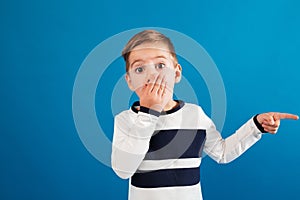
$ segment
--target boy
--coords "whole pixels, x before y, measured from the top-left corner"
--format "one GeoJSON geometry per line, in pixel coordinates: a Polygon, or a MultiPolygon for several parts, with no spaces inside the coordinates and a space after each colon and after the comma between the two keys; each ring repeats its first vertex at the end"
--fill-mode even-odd
{"type": "Polygon", "coordinates": [[[139,102],[135,102],[130,109],[119,114],[115,118],[112,154],[112,167],[118,176],[124,179],[130,178],[129,200],[197,200],[202,199],[200,183],[200,172],[201,154],[203,150],[212,158],[219,163],[228,163],[239,156],[260,139],[264,132],[276,133],[282,118],[298,119],[298,116],[285,113],[266,113],[257,115],[244,124],[230,137],[223,139],[211,120],[198,105],[186,103],[180,100],[173,100],[173,94],[174,84],[180,81],[182,69],[177,60],[173,44],[165,35],[153,30],[147,30],[137,34],[129,40],[122,53],[124,59],[126,63],[126,81],[130,89],[136,93],[139,98],[139,102]]]}

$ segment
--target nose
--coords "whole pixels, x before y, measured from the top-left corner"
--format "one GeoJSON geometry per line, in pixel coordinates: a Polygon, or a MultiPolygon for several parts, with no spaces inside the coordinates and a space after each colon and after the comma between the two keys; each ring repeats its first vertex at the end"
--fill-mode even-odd
{"type": "Polygon", "coordinates": [[[159,74],[159,73],[155,68],[149,67],[151,68],[148,68],[147,72],[146,81],[147,83],[154,82],[157,77],[159,74]]]}

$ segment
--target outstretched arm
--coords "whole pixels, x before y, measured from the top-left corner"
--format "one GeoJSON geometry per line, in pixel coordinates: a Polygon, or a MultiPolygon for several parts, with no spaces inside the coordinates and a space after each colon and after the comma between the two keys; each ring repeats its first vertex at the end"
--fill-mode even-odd
{"type": "Polygon", "coordinates": [[[298,116],[291,114],[285,113],[272,112],[260,114],[251,119],[237,130],[235,133],[225,139],[223,139],[220,133],[216,129],[216,128],[212,122],[208,130],[207,135],[207,139],[205,145],[205,152],[211,157],[219,163],[227,163],[232,161],[238,157],[242,154],[253,145],[261,138],[262,133],[268,132],[273,134],[276,133],[279,127],[281,119],[292,119],[297,120],[298,116]]]}

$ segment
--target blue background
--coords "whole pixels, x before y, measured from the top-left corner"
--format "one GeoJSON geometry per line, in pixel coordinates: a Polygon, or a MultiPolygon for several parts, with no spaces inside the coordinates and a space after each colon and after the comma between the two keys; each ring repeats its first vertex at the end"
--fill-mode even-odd
{"type": "MultiPolygon", "coordinates": [[[[222,135],[225,137],[229,135],[254,114],[269,111],[290,112],[300,114],[299,98],[300,62],[299,58],[300,40],[300,4],[298,0],[250,1],[156,1],[110,1],[106,2],[94,1],[33,1],[20,1],[13,0],[0,2],[1,28],[0,36],[1,51],[0,88],[1,94],[0,114],[1,132],[0,149],[0,199],[127,199],[127,182],[118,178],[109,167],[104,166],[89,153],[79,139],[72,116],[72,92],[74,80],[82,62],[91,50],[102,41],[115,34],[133,28],[149,26],[163,27],[176,30],[193,38],[204,47],[216,63],[224,81],[227,97],[227,115],[222,135]]],[[[299,147],[300,133],[300,123],[288,120],[281,123],[281,127],[276,136],[265,135],[261,141],[234,162],[226,165],[218,165],[208,157],[204,158],[201,170],[203,195],[206,200],[221,199],[299,199],[300,181],[299,165],[300,161],[299,147]]],[[[112,136],[113,119],[110,112],[99,113],[100,118],[108,137],[112,136]]],[[[210,115],[209,95],[203,95],[203,109],[210,115]]],[[[111,77],[114,81],[123,71],[123,65],[119,72],[107,71],[105,77],[111,77]]],[[[192,77],[192,73],[187,70],[185,76],[192,77]]],[[[97,100],[101,98],[102,93],[97,95],[97,100]]],[[[199,89],[199,93],[207,92],[199,89]]]]}

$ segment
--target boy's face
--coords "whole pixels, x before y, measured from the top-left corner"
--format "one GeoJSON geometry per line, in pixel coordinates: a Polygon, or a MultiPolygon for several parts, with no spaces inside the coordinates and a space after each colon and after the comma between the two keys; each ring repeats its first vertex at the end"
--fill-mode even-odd
{"type": "Polygon", "coordinates": [[[181,77],[181,65],[177,64],[175,60],[168,50],[167,46],[163,44],[150,44],[146,43],[138,46],[132,50],[130,54],[128,59],[129,65],[129,69],[126,75],[126,80],[130,89],[136,92],[136,94],[140,97],[141,90],[146,84],[155,82],[159,76],[165,80],[167,84],[166,89],[166,97],[172,98],[173,94],[173,90],[175,82],[179,82],[181,77]]]}

